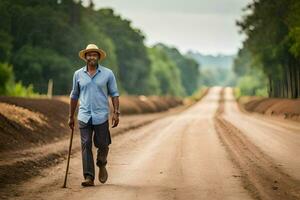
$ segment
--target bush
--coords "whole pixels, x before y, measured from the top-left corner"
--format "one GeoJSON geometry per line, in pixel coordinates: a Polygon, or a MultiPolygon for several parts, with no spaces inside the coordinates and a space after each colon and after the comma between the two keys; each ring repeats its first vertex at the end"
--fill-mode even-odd
{"type": "Polygon", "coordinates": [[[0,95],[15,96],[28,97],[37,96],[38,94],[33,92],[33,85],[31,84],[28,86],[27,87],[22,84],[22,82],[15,83],[14,79],[13,66],[6,63],[0,63],[0,95]]]}
{"type": "Polygon", "coordinates": [[[237,85],[239,89],[236,92],[238,97],[241,96],[268,96],[267,87],[267,85],[264,80],[266,79],[262,78],[262,74],[258,74],[255,76],[250,74],[242,77],[238,80],[238,85],[237,85]]]}
{"type": "Polygon", "coordinates": [[[5,95],[6,91],[6,86],[8,83],[8,82],[13,80],[13,73],[12,66],[6,63],[0,63],[0,95],[5,95]]]}
{"type": "Polygon", "coordinates": [[[6,91],[5,95],[10,96],[28,97],[32,97],[37,96],[39,95],[33,91],[33,85],[31,84],[27,87],[22,85],[22,82],[17,82],[19,83],[13,83],[7,84],[6,89],[6,91]]]}

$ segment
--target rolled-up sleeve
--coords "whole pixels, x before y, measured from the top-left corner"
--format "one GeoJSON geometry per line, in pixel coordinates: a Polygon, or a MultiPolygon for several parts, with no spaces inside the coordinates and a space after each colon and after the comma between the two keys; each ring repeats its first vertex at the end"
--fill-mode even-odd
{"type": "Polygon", "coordinates": [[[119,96],[119,92],[118,91],[116,79],[113,72],[111,71],[108,81],[108,94],[112,97],[119,96]]]}
{"type": "Polygon", "coordinates": [[[70,94],[70,98],[73,99],[79,99],[80,90],[79,87],[77,79],[77,73],[75,72],[73,76],[73,84],[72,89],[70,94]]]}

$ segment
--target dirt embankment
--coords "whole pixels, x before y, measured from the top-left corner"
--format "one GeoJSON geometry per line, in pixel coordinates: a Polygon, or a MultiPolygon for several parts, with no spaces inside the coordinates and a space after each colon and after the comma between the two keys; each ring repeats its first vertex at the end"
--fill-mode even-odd
{"type": "Polygon", "coordinates": [[[300,122],[300,99],[294,99],[272,98],[268,98],[248,97],[241,97],[239,100],[239,104],[241,108],[249,112],[254,112],[271,116],[283,117],[281,118],[293,120],[300,122]]]}
{"type": "MultiPolygon", "coordinates": [[[[127,114],[125,115],[134,114],[138,114],[151,113],[165,111],[169,109],[170,108],[183,104],[183,99],[175,97],[167,96],[160,97],[158,96],[145,96],[141,95],[139,96],[121,96],[119,97],[120,103],[120,109],[122,114],[127,114]]],[[[68,104],[69,104],[69,97],[67,96],[57,96],[53,98],[64,102],[68,104]]],[[[112,111],[113,107],[110,99],[109,101],[110,108],[112,111]]]]}
{"type": "MultiPolygon", "coordinates": [[[[9,97],[1,96],[0,99],[0,152],[24,149],[30,147],[44,144],[55,141],[64,136],[68,136],[69,130],[67,123],[69,106],[69,98],[65,96],[56,97],[53,99],[39,99],[31,98],[9,97]]],[[[122,115],[152,113],[164,111],[183,104],[183,100],[178,98],[166,97],[160,97],[152,96],[148,97],[144,96],[127,96],[123,97],[120,97],[120,107],[122,115]]]]}
{"type": "Polygon", "coordinates": [[[32,99],[28,98],[6,97],[0,97],[0,138],[1,136],[0,145],[0,152],[26,148],[35,145],[39,145],[49,141],[56,140],[68,131],[67,123],[68,113],[68,105],[60,101],[47,99],[32,99]]]}

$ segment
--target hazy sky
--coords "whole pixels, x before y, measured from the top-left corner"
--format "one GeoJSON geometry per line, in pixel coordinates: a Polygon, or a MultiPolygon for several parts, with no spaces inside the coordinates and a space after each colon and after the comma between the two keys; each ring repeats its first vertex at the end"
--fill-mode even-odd
{"type": "Polygon", "coordinates": [[[253,0],[184,0],[180,1],[176,0],[94,0],[96,8],[109,7],[113,8],[116,13],[132,21],[132,25],[142,30],[146,38],[146,44],[151,45],[160,42],[177,47],[180,51],[184,53],[189,50],[198,51],[205,54],[232,54],[236,53],[244,37],[238,33],[238,29],[235,24],[236,19],[240,19],[242,13],[241,9],[253,0]]]}

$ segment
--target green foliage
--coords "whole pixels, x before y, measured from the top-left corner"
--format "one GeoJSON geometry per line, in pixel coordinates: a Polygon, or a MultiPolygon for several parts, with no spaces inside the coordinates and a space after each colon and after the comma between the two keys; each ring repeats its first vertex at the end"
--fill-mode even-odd
{"type": "Polygon", "coordinates": [[[162,49],[168,55],[169,59],[173,61],[176,65],[179,70],[181,82],[187,95],[192,95],[194,91],[198,89],[199,79],[200,74],[199,69],[199,65],[194,59],[187,57],[183,55],[175,48],[169,47],[163,44],[159,44],[154,47],[162,49]]]}
{"type": "Polygon", "coordinates": [[[0,61],[4,62],[9,60],[12,47],[12,37],[6,32],[0,30],[0,61]]]}
{"type": "Polygon", "coordinates": [[[300,56],[300,26],[298,27],[293,28],[289,34],[289,38],[290,36],[291,40],[295,40],[294,41],[290,48],[290,52],[296,57],[299,58],[300,56]]]}
{"type": "Polygon", "coordinates": [[[237,86],[240,90],[240,95],[245,96],[267,96],[268,94],[266,83],[261,80],[264,80],[262,75],[258,76],[250,75],[245,75],[238,80],[237,86]]]}
{"type": "Polygon", "coordinates": [[[112,10],[108,9],[94,11],[90,8],[86,8],[82,7],[81,2],[77,3],[72,0],[65,0],[58,4],[57,1],[49,0],[41,2],[36,0],[26,1],[17,0],[12,3],[7,0],[3,0],[0,4],[1,16],[0,41],[0,60],[9,60],[15,67],[16,80],[21,80],[26,85],[33,83],[37,91],[46,93],[48,78],[54,79],[54,94],[65,94],[69,92],[71,85],[72,72],[85,64],[78,59],[78,51],[84,48],[89,43],[94,43],[105,50],[108,55],[107,59],[102,64],[112,69],[116,75],[120,90],[133,94],[142,94],[146,92],[151,92],[147,85],[150,72],[150,61],[147,54],[146,48],[143,42],[144,38],[140,31],[132,28],[130,22],[114,14],[112,10]]]}
{"type": "Polygon", "coordinates": [[[187,57],[193,58],[195,61],[199,63],[198,70],[198,85],[201,86],[205,85],[206,86],[213,86],[217,85],[222,86],[231,86],[235,85],[236,81],[236,77],[232,69],[232,64],[234,57],[234,55],[215,55],[217,56],[209,55],[204,55],[200,53],[191,51],[187,53],[187,57]]]}
{"type": "Polygon", "coordinates": [[[152,90],[153,88],[157,95],[164,95],[183,96],[185,93],[181,83],[180,74],[179,70],[176,65],[168,56],[164,50],[156,46],[153,47],[148,49],[149,56],[152,64],[151,65],[151,70],[153,81],[154,83],[158,81],[158,84],[152,84],[152,90]]]}
{"type": "Polygon", "coordinates": [[[251,70],[251,66],[252,66],[250,62],[251,62],[251,55],[247,48],[242,48],[244,49],[240,49],[237,56],[234,61],[234,64],[233,69],[237,76],[242,76],[246,74],[251,70]]]}
{"type": "Polygon", "coordinates": [[[11,66],[6,63],[0,63],[0,95],[2,95],[6,93],[6,87],[9,82],[13,79],[13,73],[12,66],[11,66]]]}
{"type": "Polygon", "coordinates": [[[0,3],[0,11],[1,15],[0,20],[0,62],[7,62],[9,58],[12,47],[12,39],[13,39],[9,32],[11,20],[10,17],[9,10],[7,9],[8,3],[7,1],[4,1],[0,3]]]}
{"type": "Polygon", "coordinates": [[[299,59],[300,57],[300,2],[297,0],[289,0],[290,4],[287,19],[286,17],[286,21],[288,25],[290,31],[289,32],[288,38],[290,41],[290,51],[293,55],[299,59]]]}
{"type": "MultiPolygon", "coordinates": [[[[300,62],[299,58],[300,42],[300,22],[300,4],[298,0],[279,0],[275,1],[269,0],[258,0],[250,4],[247,8],[248,14],[244,16],[242,20],[238,22],[242,32],[247,35],[243,47],[239,52],[238,57],[235,62],[235,72],[240,76],[247,76],[250,69],[257,69],[265,74],[265,78],[264,79],[268,81],[268,92],[270,97],[277,97],[296,98],[300,97],[300,62]]],[[[249,79],[249,77],[245,77],[245,81],[249,79]]]]}
{"type": "MultiPolygon", "coordinates": [[[[132,27],[131,22],[115,14],[112,9],[106,9],[94,10],[93,4],[86,8],[82,6],[81,1],[69,0],[58,1],[54,0],[30,0],[26,1],[20,0],[0,0],[0,62],[6,62],[14,66],[12,74],[17,83],[11,82],[6,90],[11,95],[17,95],[18,91],[22,96],[31,95],[32,91],[46,94],[48,80],[52,78],[54,85],[54,94],[69,94],[71,89],[73,72],[86,64],[78,56],[78,52],[90,43],[94,43],[107,52],[107,57],[102,64],[112,69],[116,76],[119,90],[123,94],[167,94],[178,95],[191,94],[197,87],[197,65],[193,60],[185,58],[175,49],[167,48],[163,51],[169,52],[167,57],[165,52],[161,55],[157,54],[151,60],[144,42],[145,37],[140,30],[132,27]],[[179,56],[176,60],[174,56],[179,56]]],[[[3,72],[2,79],[5,83],[10,76],[3,72]]],[[[2,92],[6,89],[3,85],[2,92]]]]}
{"type": "Polygon", "coordinates": [[[31,83],[29,86],[25,87],[22,83],[23,82],[20,82],[16,83],[11,83],[7,84],[6,88],[6,92],[5,95],[12,96],[28,97],[32,97],[39,96],[38,94],[33,91],[33,86],[31,83]]]}
{"type": "Polygon", "coordinates": [[[97,24],[102,30],[105,34],[110,36],[115,45],[115,50],[118,60],[120,79],[121,84],[124,88],[129,94],[147,94],[151,93],[148,83],[148,79],[150,78],[150,66],[151,64],[147,52],[146,48],[143,42],[144,38],[140,30],[131,27],[131,22],[123,19],[119,16],[114,14],[113,9],[102,9],[97,12],[97,19],[103,19],[101,20],[97,20],[97,24]]]}
{"type": "Polygon", "coordinates": [[[31,84],[27,87],[23,86],[22,83],[22,82],[15,83],[14,79],[13,68],[12,66],[6,63],[0,63],[0,95],[17,96],[29,97],[30,96],[34,96],[38,95],[33,91],[33,85],[31,84]]]}
{"type": "Polygon", "coordinates": [[[69,82],[71,82],[71,77],[68,75],[72,73],[71,69],[71,65],[68,59],[56,53],[55,51],[38,47],[34,47],[27,45],[18,50],[14,56],[14,69],[17,81],[24,80],[24,84],[28,85],[32,83],[36,88],[38,92],[43,93],[47,93],[48,79],[53,79],[57,93],[61,93],[68,89],[69,82]]]}
{"type": "Polygon", "coordinates": [[[221,86],[234,86],[236,82],[236,78],[234,73],[233,73],[231,69],[222,68],[218,67],[213,67],[215,68],[205,68],[200,70],[199,83],[199,85],[209,87],[218,85],[221,86]]]}

